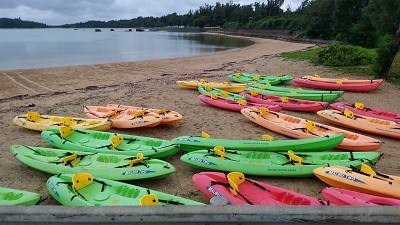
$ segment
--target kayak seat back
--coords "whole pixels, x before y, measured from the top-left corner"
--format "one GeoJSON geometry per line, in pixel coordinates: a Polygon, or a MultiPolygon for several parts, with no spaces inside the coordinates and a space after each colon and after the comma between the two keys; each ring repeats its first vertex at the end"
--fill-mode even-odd
{"type": "Polygon", "coordinates": [[[113,151],[114,150],[122,143],[123,139],[123,137],[121,136],[113,136],[110,140],[112,147],[113,151]]]}
{"type": "Polygon", "coordinates": [[[378,175],[376,173],[369,165],[362,163],[361,166],[361,172],[365,173],[366,174],[370,175],[370,177],[374,177],[378,175]]]}
{"type": "Polygon", "coordinates": [[[40,117],[39,113],[35,112],[28,112],[27,116],[27,120],[32,122],[36,122],[39,121],[40,117]]]}
{"type": "Polygon", "coordinates": [[[61,118],[62,125],[65,126],[71,126],[73,121],[73,118],[71,117],[65,117],[61,118]]]}
{"type": "Polygon", "coordinates": [[[247,101],[243,99],[239,99],[241,100],[238,100],[239,105],[243,106],[247,105],[247,101]]]}
{"type": "Polygon", "coordinates": [[[147,206],[153,206],[158,204],[158,197],[154,194],[148,194],[146,195],[142,197],[141,197],[140,201],[140,205],[147,206]]]}
{"type": "Polygon", "coordinates": [[[226,97],[230,94],[226,91],[221,91],[220,94],[221,97],[226,97]]]}
{"type": "Polygon", "coordinates": [[[230,186],[230,190],[233,195],[237,195],[239,190],[239,185],[245,181],[245,178],[243,173],[237,172],[230,172],[227,176],[228,181],[230,186]]]}
{"type": "Polygon", "coordinates": [[[72,186],[73,186],[75,190],[79,190],[93,183],[93,177],[91,174],[87,173],[76,173],[72,178],[72,186]]]}
{"type": "Polygon", "coordinates": [[[111,111],[107,108],[99,107],[97,109],[96,107],[96,112],[106,112],[104,113],[111,111]]]}
{"type": "Polygon", "coordinates": [[[66,126],[62,126],[60,129],[60,134],[62,138],[66,138],[67,137],[74,132],[74,128],[72,127],[66,126]]]}

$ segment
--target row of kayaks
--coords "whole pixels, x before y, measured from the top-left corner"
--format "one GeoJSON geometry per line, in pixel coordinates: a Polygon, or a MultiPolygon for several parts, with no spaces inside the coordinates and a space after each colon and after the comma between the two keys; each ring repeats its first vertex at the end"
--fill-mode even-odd
{"type": "Polygon", "coordinates": [[[87,118],[78,118],[67,116],[42,115],[36,112],[29,112],[26,114],[16,116],[13,120],[14,124],[29,129],[41,131],[51,128],[54,128],[64,126],[70,126],[75,128],[93,130],[105,131],[111,128],[128,128],[151,127],[159,125],[173,125],[180,122],[184,117],[178,112],[165,109],[154,109],[148,108],[114,104],[108,104],[105,106],[84,106],[84,112],[87,118]]]}
{"type": "MultiPolygon", "coordinates": [[[[319,179],[332,186],[323,188],[321,192],[322,200],[310,196],[245,177],[241,172],[231,172],[227,173],[206,171],[197,173],[192,176],[192,180],[199,190],[209,198],[211,204],[226,205],[288,205],[311,206],[341,206],[345,205],[362,206],[400,206],[400,195],[398,191],[400,184],[400,177],[375,172],[367,164],[362,164],[360,169],[353,167],[329,166],[316,168],[313,172],[319,179]]],[[[171,205],[206,205],[203,203],[186,198],[162,192],[93,175],[85,172],[70,174],[64,173],[51,176],[46,182],[46,187],[51,196],[61,204],[65,206],[129,206],[138,205],[142,206],[171,205]]],[[[40,201],[41,196],[37,193],[7,188],[0,188],[0,192],[3,197],[0,201],[0,205],[34,205],[40,201]]]]}

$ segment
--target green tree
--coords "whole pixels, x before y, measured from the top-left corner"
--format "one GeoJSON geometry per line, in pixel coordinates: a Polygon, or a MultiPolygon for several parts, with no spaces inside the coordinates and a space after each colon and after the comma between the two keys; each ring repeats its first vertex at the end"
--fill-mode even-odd
{"type": "Polygon", "coordinates": [[[331,27],[331,23],[333,15],[335,8],[335,0],[314,0],[308,5],[303,16],[306,26],[307,35],[313,38],[330,39],[332,35],[331,27]]]}
{"type": "MultiPolygon", "coordinates": [[[[379,72],[379,78],[387,79],[393,61],[399,50],[400,42],[400,0],[392,0],[388,1],[376,0],[372,0],[371,5],[370,3],[366,9],[366,12],[369,16],[372,23],[382,37],[388,38],[384,35],[388,35],[392,36],[391,41],[386,41],[387,45],[385,43],[381,43],[378,52],[379,56],[377,62],[380,69],[379,72]],[[383,48],[388,48],[388,52],[383,48]]],[[[383,39],[381,42],[385,42],[383,39]]]]}

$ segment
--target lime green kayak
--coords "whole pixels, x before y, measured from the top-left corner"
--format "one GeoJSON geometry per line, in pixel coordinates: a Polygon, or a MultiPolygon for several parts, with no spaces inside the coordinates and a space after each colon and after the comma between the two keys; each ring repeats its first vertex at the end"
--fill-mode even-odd
{"type": "Polygon", "coordinates": [[[124,180],[147,179],[162,178],[172,174],[176,168],[167,162],[157,159],[151,159],[143,157],[140,152],[137,156],[130,157],[122,155],[96,153],[80,152],[72,150],[65,150],[41,147],[16,145],[12,145],[10,148],[12,153],[18,160],[27,165],[38,170],[52,174],[88,172],[95,176],[115,180],[124,180]]]}
{"type": "Polygon", "coordinates": [[[248,175],[265,176],[298,177],[309,177],[314,176],[313,171],[316,168],[326,166],[344,166],[348,167],[351,165],[360,169],[362,162],[371,165],[376,163],[381,156],[379,152],[303,152],[296,154],[291,151],[285,152],[267,152],[245,151],[226,151],[222,146],[218,146],[211,150],[200,150],[187,153],[181,156],[181,161],[193,167],[204,170],[234,172],[240,172],[248,175]]]}
{"type": "Polygon", "coordinates": [[[340,97],[346,92],[342,91],[332,90],[333,91],[327,90],[318,90],[297,88],[290,88],[278,86],[272,86],[261,84],[254,84],[250,87],[252,87],[265,90],[280,92],[296,93],[309,94],[335,94],[338,96],[336,97],[340,97]]]}
{"type": "Polygon", "coordinates": [[[132,135],[98,131],[75,129],[75,130],[68,127],[64,127],[60,128],[54,128],[42,131],[41,136],[44,141],[58,148],[67,150],[72,149],[77,151],[94,152],[109,154],[113,154],[135,156],[140,153],[147,157],[158,158],[167,157],[173,155],[179,150],[178,145],[169,140],[140,136],[136,136],[132,135]]]}
{"type": "Polygon", "coordinates": [[[22,205],[29,206],[38,204],[41,198],[40,194],[28,191],[21,190],[10,188],[0,187],[0,204],[1,206],[22,205]]]}
{"type": "MultiPolygon", "coordinates": [[[[335,100],[336,98],[341,97],[336,93],[327,93],[323,94],[319,93],[298,93],[294,91],[290,92],[272,91],[273,90],[262,89],[254,87],[249,87],[245,89],[245,92],[257,91],[257,93],[271,95],[284,97],[300,99],[307,100],[316,101],[331,102],[335,100]]],[[[272,86],[267,86],[270,87],[272,86]]]]}
{"type": "Polygon", "coordinates": [[[321,137],[306,139],[284,140],[242,140],[222,139],[218,139],[208,138],[197,136],[181,136],[173,139],[172,141],[178,144],[180,149],[184,151],[189,152],[199,150],[211,149],[218,145],[224,146],[225,149],[237,150],[258,151],[286,151],[291,150],[299,152],[305,152],[323,151],[332,149],[339,145],[344,139],[344,134],[338,134],[336,135],[321,137]]]}
{"type": "Polygon", "coordinates": [[[214,94],[220,97],[235,100],[239,100],[241,99],[246,100],[246,97],[235,93],[229,92],[216,88],[211,87],[206,85],[202,85],[198,87],[198,91],[202,94],[206,94],[209,95],[214,94]]]}
{"type": "Polygon", "coordinates": [[[268,83],[271,85],[276,85],[280,84],[280,77],[268,75],[259,74],[245,73],[235,73],[233,74],[229,74],[228,77],[230,80],[239,83],[247,83],[256,82],[260,84],[264,84],[268,83]]]}
{"type": "Polygon", "coordinates": [[[51,176],[46,183],[46,187],[51,196],[61,204],[65,206],[136,206],[140,205],[149,206],[156,205],[160,206],[167,205],[205,205],[202,203],[177,196],[149,189],[142,187],[98,177],[94,177],[88,173],[80,173],[76,174],[62,174],[51,176]]]}

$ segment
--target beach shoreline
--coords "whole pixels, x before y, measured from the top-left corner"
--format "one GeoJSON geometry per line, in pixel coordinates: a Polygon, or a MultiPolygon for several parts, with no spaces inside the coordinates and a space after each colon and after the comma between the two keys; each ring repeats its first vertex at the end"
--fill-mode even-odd
{"type": "MultiPolygon", "coordinates": [[[[0,135],[2,139],[0,156],[2,157],[0,186],[21,189],[39,193],[44,197],[49,197],[41,205],[59,205],[48,193],[45,186],[46,181],[51,175],[28,167],[17,160],[10,152],[10,145],[14,144],[50,147],[40,138],[40,132],[24,129],[13,124],[12,119],[16,116],[32,111],[48,115],[84,117],[83,105],[103,105],[110,103],[139,106],[151,108],[164,108],[180,112],[184,119],[176,125],[126,130],[111,129],[110,132],[115,132],[161,138],[170,140],[179,136],[190,135],[199,136],[202,131],[208,132],[213,138],[240,139],[261,139],[261,135],[265,133],[271,135],[276,139],[290,139],[250,122],[239,113],[215,108],[206,105],[199,100],[197,90],[181,89],[176,84],[176,80],[192,80],[203,79],[220,82],[228,81],[227,75],[236,71],[269,74],[286,74],[296,77],[318,73],[324,77],[346,77],[357,80],[358,76],[329,71],[324,67],[312,65],[308,62],[288,60],[279,57],[279,53],[315,48],[315,44],[306,44],[267,39],[249,38],[257,43],[244,49],[192,57],[144,61],[34,69],[0,70],[0,109],[1,121],[4,126],[0,135]]],[[[190,167],[179,160],[183,152],[164,159],[176,167],[176,172],[168,177],[158,180],[129,181],[129,183],[207,203],[210,201],[196,188],[191,179],[192,174],[201,171],[190,167]]],[[[336,101],[361,101],[367,106],[374,107],[396,112],[400,112],[400,106],[392,103],[398,94],[399,87],[386,82],[376,91],[369,93],[347,93],[336,101]]],[[[286,178],[252,177],[252,178],[308,195],[320,198],[319,191],[326,185],[314,177],[308,178],[286,178]]],[[[396,158],[399,140],[371,134],[367,134],[385,142],[384,146],[377,151],[385,154],[375,167],[377,171],[400,176],[400,167],[396,158]]],[[[322,122],[316,114],[285,111],[284,113],[307,118],[315,121],[322,122]]],[[[287,85],[297,87],[292,82],[287,85]]]]}

